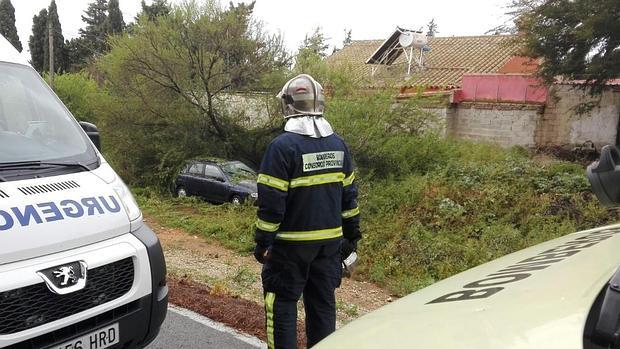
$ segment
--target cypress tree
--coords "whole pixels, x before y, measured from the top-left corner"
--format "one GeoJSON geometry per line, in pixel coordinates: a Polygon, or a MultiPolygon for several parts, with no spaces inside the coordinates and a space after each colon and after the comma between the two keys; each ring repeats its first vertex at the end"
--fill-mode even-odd
{"type": "Polygon", "coordinates": [[[86,23],[86,27],[79,30],[81,36],[93,54],[100,54],[106,51],[107,47],[106,41],[107,33],[107,16],[108,4],[107,0],[95,0],[94,2],[90,3],[87,9],[81,17],[82,21],[86,23]]]}
{"type": "Polygon", "coordinates": [[[46,9],[42,9],[39,14],[34,16],[33,19],[32,34],[29,39],[29,46],[31,57],[31,62],[33,66],[38,72],[44,72],[45,54],[44,44],[48,42],[46,38],[48,34],[47,27],[47,18],[48,14],[46,9]]]}
{"type": "MultiPolygon", "coordinates": [[[[52,0],[48,9],[47,16],[47,21],[51,21],[52,26],[54,50],[54,55],[55,71],[58,72],[64,71],[66,67],[65,60],[65,51],[64,38],[62,34],[62,30],[57,11],[55,0],[52,0]]],[[[47,22],[46,24],[46,33],[44,43],[44,60],[43,71],[49,71],[49,40],[47,22]]]]}
{"type": "Polygon", "coordinates": [[[117,34],[122,33],[125,28],[125,23],[123,19],[122,13],[119,7],[119,0],[110,0],[108,4],[107,29],[108,34],[117,34]]]}
{"type": "Polygon", "coordinates": [[[4,36],[19,52],[22,52],[23,48],[18,36],[17,30],[15,24],[15,10],[10,0],[0,0],[0,34],[4,36]]]}
{"type": "Polygon", "coordinates": [[[78,38],[74,38],[65,41],[65,49],[66,57],[65,55],[66,70],[70,72],[75,72],[85,67],[88,61],[92,54],[90,48],[83,37],[79,37],[78,38]]]}
{"type": "Polygon", "coordinates": [[[142,14],[146,15],[149,21],[155,21],[158,17],[162,16],[166,16],[170,14],[171,9],[169,4],[168,4],[167,0],[154,0],[151,5],[147,5],[144,0],[142,0],[141,3],[142,10],[138,17],[142,14]]]}

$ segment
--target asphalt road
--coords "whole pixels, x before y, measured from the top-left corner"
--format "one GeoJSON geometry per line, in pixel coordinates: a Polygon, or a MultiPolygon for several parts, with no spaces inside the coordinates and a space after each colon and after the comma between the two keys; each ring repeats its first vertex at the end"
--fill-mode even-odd
{"type": "Polygon", "coordinates": [[[172,306],[168,311],[167,317],[156,340],[149,345],[146,349],[170,349],[174,348],[193,349],[226,348],[237,349],[243,349],[266,348],[266,345],[257,338],[236,332],[236,331],[190,311],[172,306]]]}

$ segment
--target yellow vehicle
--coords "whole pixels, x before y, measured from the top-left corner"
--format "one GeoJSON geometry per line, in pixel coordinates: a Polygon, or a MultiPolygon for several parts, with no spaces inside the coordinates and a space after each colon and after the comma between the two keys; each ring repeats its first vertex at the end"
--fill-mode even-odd
{"type": "MultiPolygon", "coordinates": [[[[538,348],[585,349],[620,348],[620,224],[575,233],[508,255],[451,277],[405,297],[346,325],[320,343],[315,348],[360,348],[448,348],[497,349],[538,348]]],[[[615,148],[607,147],[602,150],[601,160],[588,168],[588,174],[594,191],[604,204],[617,206],[620,202],[620,166],[620,152],[615,148]]]]}

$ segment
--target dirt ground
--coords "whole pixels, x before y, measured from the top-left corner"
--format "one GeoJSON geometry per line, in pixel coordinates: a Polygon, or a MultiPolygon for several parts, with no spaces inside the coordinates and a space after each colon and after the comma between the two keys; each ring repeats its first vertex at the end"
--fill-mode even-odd
{"type": "MultiPolygon", "coordinates": [[[[145,220],[158,235],[163,246],[170,278],[171,302],[178,305],[192,310],[244,332],[254,335],[264,340],[264,315],[260,274],[260,264],[256,262],[252,256],[241,255],[222,246],[218,243],[197,236],[193,236],[181,230],[167,228],[148,216],[145,220]]],[[[394,297],[384,290],[370,283],[353,279],[344,279],[342,285],[337,291],[337,309],[338,327],[352,320],[392,301],[394,297]]],[[[303,320],[303,305],[300,301],[299,318],[303,320]]],[[[303,323],[299,322],[298,329],[299,334],[303,334],[303,323]]],[[[300,341],[300,348],[305,346],[300,341]]],[[[300,340],[306,336],[300,335],[300,340]]]]}
{"type": "MultiPolygon", "coordinates": [[[[170,291],[169,299],[172,303],[182,307],[193,311],[243,332],[257,337],[264,341],[267,341],[264,326],[264,320],[265,314],[263,306],[252,301],[231,295],[223,294],[214,294],[212,289],[207,285],[184,278],[180,279],[173,277],[168,280],[170,291]]],[[[305,334],[303,321],[299,321],[297,328],[297,340],[299,348],[305,348],[305,334]]]]}

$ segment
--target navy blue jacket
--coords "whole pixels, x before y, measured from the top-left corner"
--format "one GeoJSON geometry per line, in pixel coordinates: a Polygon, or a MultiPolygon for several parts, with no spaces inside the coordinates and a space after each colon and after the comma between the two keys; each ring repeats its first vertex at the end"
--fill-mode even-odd
{"type": "Polygon", "coordinates": [[[313,138],[289,132],[285,132],[273,140],[265,152],[259,172],[258,181],[258,217],[255,233],[255,240],[259,246],[268,247],[275,242],[297,243],[320,242],[344,237],[353,241],[359,239],[359,209],[357,203],[357,191],[353,163],[347,146],[342,138],[335,134],[322,138],[313,138]]]}

